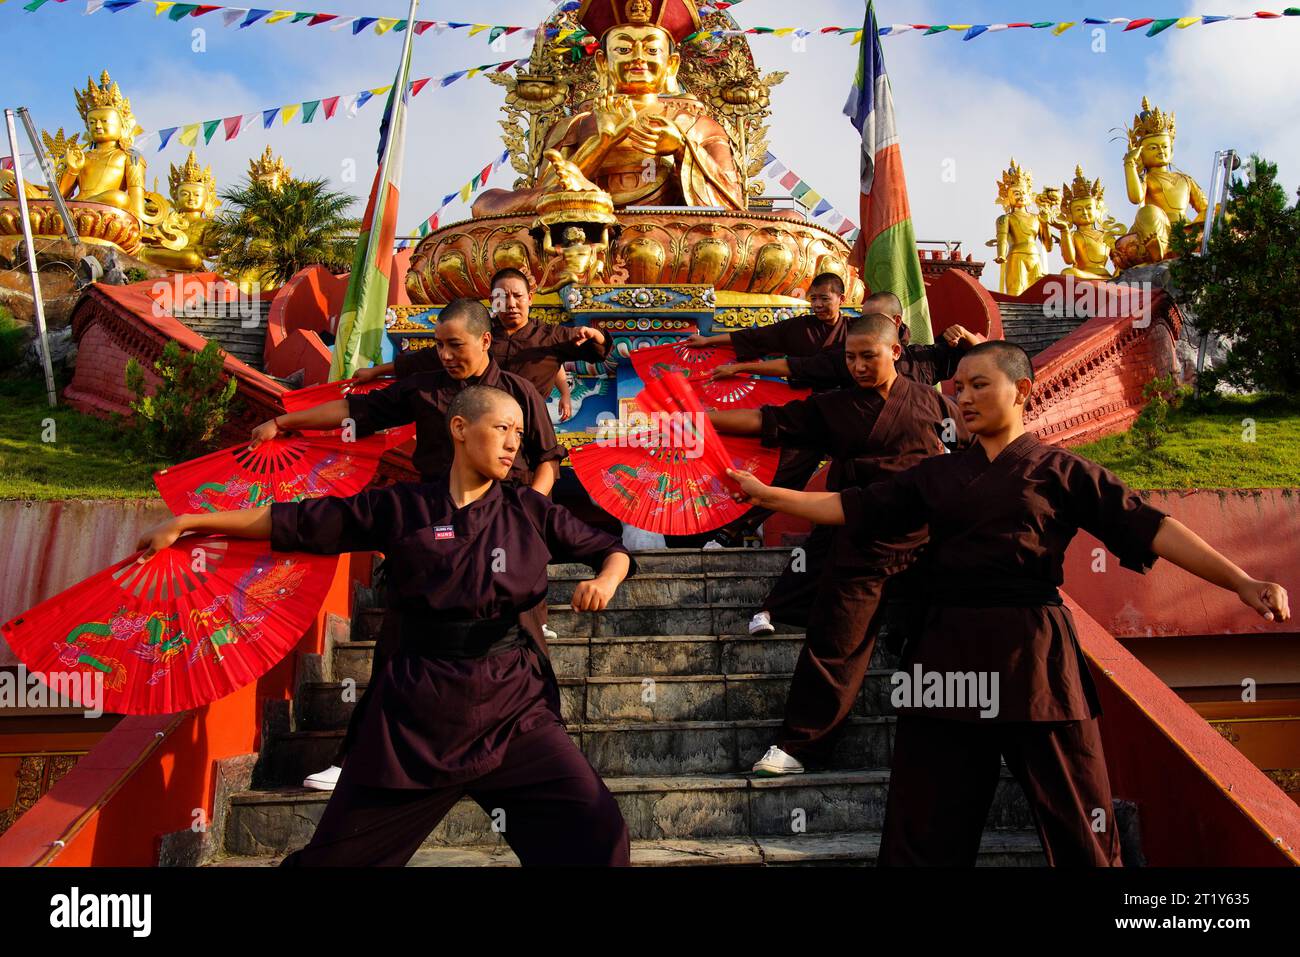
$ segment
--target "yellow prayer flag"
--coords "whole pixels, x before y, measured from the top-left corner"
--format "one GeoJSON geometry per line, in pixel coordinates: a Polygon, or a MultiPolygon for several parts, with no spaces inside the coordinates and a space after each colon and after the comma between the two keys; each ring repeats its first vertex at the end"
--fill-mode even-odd
{"type": "Polygon", "coordinates": [[[281,116],[282,124],[287,125],[295,115],[299,112],[301,105],[300,103],[286,105],[281,108],[281,116]]]}
{"type": "Polygon", "coordinates": [[[382,35],[390,30],[399,22],[399,18],[379,18],[374,27],[374,32],[378,35],[382,35]]]}
{"type": "Polygon", "coordinates": [[[853,33],[853,38],[850,45],[856,45],[862,42],[863,32],[862,30],[858,30],[853,33]]]}
{"type": "Polygon", "coordinates": [[[294,15],[295,11],[289,10],[279,10],[274,12],[264,20],[268,24],[272,24],[286,19],[294,15]]]}
{"type": "Polygon", "coordinates": [[[472,183],[467,182],[461,189],[459,194],[462,201],[467,201],[471,191],[472,183]]]}
{"type": "Polygon", "coordinates": [[[800,202],[809,208],[815,208],[821,201],[823,197],[814,190],[810,190],[800,198],[800,202]]]}
{"type": "Polygon", "coordinates": [[[164,2],[155,2],[155,16],[160,16],[167,12],[171,7],[175,6],[174,0],[171,2],[167,2],[164,0],[164,2]]]}
{"type": "Polygon", "coordinates": [[[471,37],[475,36],[485,30],[490,29],[492,25],[488,24],[474,24],[470,26],[469,35],[471,37]]]}
{"type": "Polygon", "coordinates": [[[772,31],[772,35],[783,37],[792,33],[795,28],[791,27],[786,28],[778,28],[772,31]]]}
{"type": "Polygon", "coordinates": [[[375,96],[385,96],[392,88],[392,84],[390,84],[382,87],[373,89],[368,92],[375,96]]]}
{"type": "Polygon", "coordinates": [[[1060,36],[1078,23],[1076,21],[1058,23],[1052,30],[1054,36],[1060,36]]]}
{"type": "Polygon", "coordinates": [[[1176,22],[1176,27],[1180,29],[1184,29],[1190,26],[1201,22],[1203,18],[1200,16],[1191,16],[1187,17],[1181,18],[1176,22]]]}
{"type": "Polygon", "coordinates": [[[201,127],[201,122],[184,126],[178,138],[183,145],[190,146],[194,146],[197,140],[201,127]]]}

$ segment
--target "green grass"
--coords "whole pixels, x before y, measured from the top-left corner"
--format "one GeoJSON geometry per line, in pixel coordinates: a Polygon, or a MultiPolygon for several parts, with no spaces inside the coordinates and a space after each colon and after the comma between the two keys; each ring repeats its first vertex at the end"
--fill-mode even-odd
{"type": "Polygon", "coordinates": [[[1115,472],[1124,482],[1138,489],[1247,488],[1300,488],[1300,400],[1282,396],[1216,396],[1201,403],[1189,401],[1169,415],[1169,432],[1160,447],[1151,452],[1135,444],[1131,433],[1113,435],[1073,450],[1115,472]],[[1255,421],[1255,442],[1244,441],[1246,419],[1255,421]]]}
{"type": "Polygon", "coordinates": [[[49,408],[42,379],[0,378],[0,499],[49,500],[94,498],[133,499],[158,496],[151,474],[167,464],[139,456],[130,450],[126,435],[115,425],[74,411],[61,403],[54,411],[49,408]],[[46,419],[54,419],[54,442],[42,442],[46,419]]]}

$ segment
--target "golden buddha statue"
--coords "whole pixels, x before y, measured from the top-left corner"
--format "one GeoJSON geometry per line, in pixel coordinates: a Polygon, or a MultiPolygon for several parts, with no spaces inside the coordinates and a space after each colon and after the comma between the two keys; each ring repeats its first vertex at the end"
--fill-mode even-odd
{"type": "Polygon", "coordinates": [[[1175,117],[1151,106],[1144,96],[1141,111],[1134,119],[1134,125],[1128,132],[1129,150],[1124,159],[1125,177],[1129,200],[1140,207],[1130,233],[1119,241],[1120,249],[1116,259],[1123,264],[1158,263],[1170,257],[1170,234],[1174,224],[1189,223],[1194,226],[1203,224],[1208,203],[1205,193],[1192,177],[1171,168],[1174,141],[1176,134],[1175,117]],[[1190,221],[1186,212],[1189,204],[1197,214],[1190,221]]]}
{"type": "Polygon", "coordinates": [[[140,258],[176,271],[198,271],[203,269],[207,251],[203,242],[214,208],[220,204],[211,168],[199,166],[195,153],[192,149],[182,167],[171,166],[169,175],[170,203],[160,209],[155,205],[160,198],[153,193],[145,215],[146,228],[140,258]]]}
{"type": "MultiPolygon", "coordinates": [[[[1013,160],[998,182],[997,202],[1006,211],[997,221],[995,262],[1001,265],[1000,291],[1017,297],[1043,277],[1045,271],[1038,244],[1040,239],[1050,253],[1053,241],[1049,225],[1053,211],[1030,212],[1028,208],[1032,189],[1032,174],[1021,167],[1013,160]]],[[[1057,201],[1046,190],[1042,198],[1045,203],[1057,201]]]]}
{"type": "MultiPolygon", "coordinates": [[[[745,210],[744,185],[729,135],[697,97],[680,90],[676,78],[682,61],[674,45],[701,27],[697,5],[691,0],[585,0],[578,14],[579,23],[602,41],[594,56],[602,92],[572,116],[555,124],[546,140],[546,150],[554,150],[580,170],[583,176],[611,195],[616,206],[698,206],[745,210]]],[[[484,191],[473,205],[474,217],[534,210],[540,197],[559,182],[559,170],[547,158],[534,187],[510,191],[499,189],[484,191]]]]}
{"type": "Polygon", "coordinates": [[[1109,266],[1116,240],[1128,230],[1112,217],[1108,216],[1104,201],[1104,190],[1099,179],[1090,182],[1084,175],[1081,166],[1076,166],[1076,176],[1072,185],[1063,185],[1061,193],[1064,214],[1069,218],[1056,221],[1060,232],[1061,252],[1067,266],[1061,274],[1086,279],[1111,279],[1112,275],[1109,266]]]}
{"type": "MultiPolygon", "coordinates": [[[[88,148],[77,142],[77,136],[65,141],[61,130],[56,138],[44,138],[55,164],[56,187],[65,199],[118,207],[142,221],[145,207],[145,160],[131,153],[137,127],[129,101],[104,70],[98,87],[90,77],[85,91],[74,91],[79,114],[86,125],[88,148]]],[[[0,172],[0,189],[16,197],[13,172],[0,172]]],[[[28,198],[48,198],[49,192],[45,187],[28,183],[28,198]]]]}
{"type": "Polygon", "coordinates": [[[278,191],[291,176],[291,170],[285,163],[283,158],[274,155],[269,144],[260,158],[249,162],[249,178],[251,182],[261,183],[273,191],[278,191]]]}

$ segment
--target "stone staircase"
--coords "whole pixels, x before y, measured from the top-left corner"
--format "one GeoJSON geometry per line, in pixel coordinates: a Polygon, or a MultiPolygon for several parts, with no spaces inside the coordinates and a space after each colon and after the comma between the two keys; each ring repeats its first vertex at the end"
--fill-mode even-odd
{"type": "Polygon", "coordinates": [[[1086,316],[1050,318],[1046,316],[1043,304],[1033,304],[1000,302],[999,306],[1005,339],[1023,347],[1032,357],[1068,335],[1087,320],[1086,316]]]}
{"type": "MultiPolygon", "coordinates": [[[[638,554],[642,574],[624,583],[610,608],[597,614],[578,614],[565,605],[577,581],[590,576],[585,566],[552,566],[549,618],[560,638],[549,643],[569,733],[610,787],[632,832],[634,865],[874,864],[884,813],[893,726],[888,704],[892,661],[879,645],[870,674],[828,771],[775,778],[755,778],[748,769],[770,744],[780,724],[789,680],[803,637],[791,632],[758,639],[747,636],[747,620],[780,572],[789,554],[775,549],[661,551],[638,554]]],[[[304,680],[280,732],[271,732],[254,768],[251,789],[229,795],[218,809],[217,855],[210,866],[268,866],[309,840],[329,795],[300,788],[301,778],[330,764],[353,707],[343,693],[354,680],[358,699],[367,679],[383,611],[360,607],[345,640],[330,643],[315,680],[304,680]]],[[[465,797],[429,836],[411,866],[518,864],[479,806],[465,797]]],[[[1004,771],[981,849],[982,865],[1040,865],[1042,851],[1020,788],[1004,771]]]]}
{"type": "Polygon", "coordinates": [[[219,302],[207,302],[196,308],[175,311],[175,318],[200,335],[216,342],[231,355],[259,371],[263,369],[264,351],[271,297],[255,300],[229,303],[219,302]]]}

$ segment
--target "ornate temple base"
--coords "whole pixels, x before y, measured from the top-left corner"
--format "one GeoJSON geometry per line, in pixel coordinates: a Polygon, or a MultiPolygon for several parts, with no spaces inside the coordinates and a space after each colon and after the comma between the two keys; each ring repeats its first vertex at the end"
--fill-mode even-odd
{"type": "MultiPolygon", "coordinates": [[[[115,246],[130,254],[136,254],[141,246],[141,223],[126,210],[103,204],[66,201],[80,239],[89,244],[115,246]]],[[[64,223],[57,207],[52,200],[28,199],[33,237],[46,238],[66,238],[64,223]]],[[[2,199],[0,203],[0,239],[22,236],[21,210],[17,199],[2,199]]]]}
{"type": "MultiPolygon", "coordinates": [[[[841,237],[818,225],[774,214],[695,209],[643,210],[628,208],[616,213],[621,227],[612,247],[613,281],[631,285],[690,284],[713,286],[716,290],[802,298],[815,275],[832,271],[845,278],[849,301],[860,301],[863,284],[848,264],[850,249],[841,237]]],[[[513,266],[539,278],[546,267],[532,231],[537,220],[533,213],[485,217],[446,226],[423,239],[413,254],[405,285],[413,303],[442,305],[456,297],[488,298],[490,277],[500,269],[513,266]]]]}

